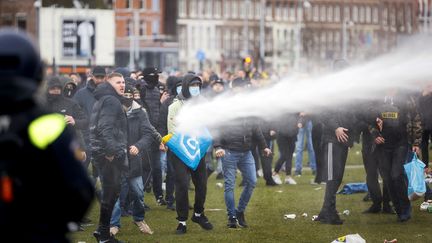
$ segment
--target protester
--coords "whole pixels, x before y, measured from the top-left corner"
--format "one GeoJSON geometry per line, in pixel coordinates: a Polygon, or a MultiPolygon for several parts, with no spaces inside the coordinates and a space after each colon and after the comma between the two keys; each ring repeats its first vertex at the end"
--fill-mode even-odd
{"type": "Polygon", "coordinates": [[[288,184],[295,185],[298,183],[291,177],[292,169],[292,163],[293,153],[295,149],[295,145],[297,138],[298,129],[297,125],[299,120],[299,116],[297,112],[296,114],[286,114],[278,117],[275,122],[276,130],[276,140],[278,144],[279,152],[279,158],[276,163],[272,177],[276,184],[282,184],[281,177],[280,179],[279,172],[281,169],[283,164],[285,164],[285,174],[286,172],[285,183],[288,184]]]}
{"type": "MultiPolygon", "coordinates": [[[[208,230],[214,229],[212,225],[204,213],[204,207],[207,191],[207,179],[205,158],[202,158],[196,170],[192,170],[183,163],[180,158],[173,154],[170,157],[172,158],[172,162],[175,172],[175,187],[176,203],[177,219],[179,223],[176,230],[176,234],[185,234],[187,230],[186,222],[188,218],[189,204],[188,190],[189,184],[189,175],[191,176],[195,189],[195,202],[193,208],[194,212],[191,221],[200,225],[203,229],[208,230]]],[[[181,92],[169,107],[167,124],[168,128],[168,133],[172,134],[176,132],[176,122],[175,118],[182,106],[191,99],[196,99],[200,94],[200,90],[202,83],[201,79],[197,76],[193,74],[188,74],[183,77],[181,92]]]]}
{"type": "MultiPolygon", "coordinates": [[[[182,84],[182,80],[174,76],[170,76],[167,80],[167,87],[169,94],[169,98],[164,101],[161,105],[160,109],[159,124],[159,130],[162,137],[168,134],[167,120],[168,118],[168,109],[174,100],[177,95],[181,93],[182,84]]],[[[175,210],[174,185],[175,187],[175,174],[172,162],[172,153],[168,153],[164,151],[161,151],[161,160],[165,157],[166,167],[166,181],[165,200],[167,204],[167,209],[175,210]]]]}
{"type": "MultiPolygon", "coordinates": [[[[128,183],[129,194],[131,198],[133,220],[135,225],[137,225],[140,231],[145,234],[153,234],[153,232],[144,220],[145,213],[144,206],[144,196],[143,167],[143,154],[146,148],[150,146],[155,141],[161,144],[161,136],[150,123],[146,112],[139,104],[134,101],[133,96],[134,88],[128,85],[125,87],[124,98],[121,102],[126,110],[126,112],[128,123],[128,154],[129,168],[126,174],[127,183],[128,183]]],[[[117,200],[112,216],[110,232],[114,235],[118,233],[120,226],[120,217],[121,213],[120,200],[117,200]]]]}
{"type": "MultiPolygon", "coordinates": [[[[248,227],[244,214],[248,203],[251,197],[256,184],[256,175],[255,162],[251,153],[252,143],[252,137],[257,140],[259,148],[264,151],[264,156],[271,156],[271,151],[267,145],[259,124],[255,123],[251,118],[243,118],[234,122],[230,125],[225,127],[219,131],[218,139],[214,141],[215,152],[217,157],[222,158],[222,164],[224,176],[224,180],[225,188],[224,193],[225,203],[227,208],[228,220],[227,226],[230,228],[236,228],[237,224],[241,227],[248,227]],[[244,181],[244,188],[239,201],[238,207],[235,209],[234,191],[237,168],[241,171],[244,181]]],[[[242,78],[238,78],[233,81],[232,85],[234,93],[239,93],[245,90],[248,82],[242,78]]]]}
{"type": "MultiPolygon", "coordinates": [[[[161,95],[158,87],[159,79],[159,75],[160,71],[156,68],[152,67],[148,67],[143,70],[144,79],[144,83],[140,86],[140,95],[143,105],[146,109],[148,113],[151,124],[159,131],[159,124],[160,106],[161,104],[160,99],[161,95]]],[[[149,158],[149,163],[151,167],[152,179],[152,185],[153,191],[156,201],[158,205],[162,206],[166,205],[166,201],[164,199],[162,187],[162,174],[160,156],[160,148],[158,143],[154,143],[148,148],[149,158]]]]}
{"type": "Polygon", "coordinates": [[[127,122],[126,115],[121,103],[124,94],[125,84],[123,76],[118,73],[110,73],[107,78],[108,82],[98,85],[94,93],[97,100],[94,106],[90,122],[90,132],[91,150],[95,165],[98,170],[102,186],[102,194],[98,228],[94,233],[95,238],[101,242],[109,241],[110,242],[119,242],[115,237],[110,235],[110,221],[114,205],[119,196],[121,173],[126,170],[128,165],[127,156],[127,122]]]}

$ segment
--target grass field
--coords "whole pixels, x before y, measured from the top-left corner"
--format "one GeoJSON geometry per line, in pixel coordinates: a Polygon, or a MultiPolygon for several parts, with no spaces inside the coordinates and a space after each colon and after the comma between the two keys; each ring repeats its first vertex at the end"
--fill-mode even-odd
{"type": "MultiPolygon", "coordinates": [[[[371,204],[362,200],[364,194],[344,195],[337,195],[337,207],[340,212],[348,209],[351,214],[341,216],[346,222],[340,226],[324,225],[311,220],[312,215],[317,215],[322,205],[325,185],[311,185],[310,181],[313,177],[309,171],[305,171],[301,177],[295,177],[299,185],[283,185],[275,187],[265,187],[263,178],[260,178],[245,215],[250,227],[246,229],[227,229],[226,224],[227,219],[222,189],[216,186],[217,181],[214,174],[209,179],[206,206],[206,214],[215,227],[213,231],[204,231],[195,223],[188,221],[188,234],[179,236],[174,234],[177,224],[175,212],[156,205],[153,194],[145,193],[145,201],[152,209],[146,213],[146,221],[155,232],[152,236],[140,234],[131,217],[122,218],[122,228],[116,238],[129,242],[261,242],[303,242],[307,243],[324,242],[330,242],[343,235],[359,233],[367,242],[377,242],[381,243],[386,239],[398,238],[398,243],[423,243],[432,242],[432,213],[419,211],[420,200],[413,203],[413,216],[411,220],[405,223],[397,223],[395,215],[367,215],[360,213],[371,204]],[[289,213],[297,214],[297,218],[293,220],[284,220],[283,215],[289,213]],[[308,217],[302,217],[302,213],[307,213],[308,217]]],[[[85,231],[72,234],[73,242],[96,242],[91,233],[96,229],[98,217],[98,206],[96,202],[88,215],[95,225],[86,227],[85,231]]],[[[345,173],[343,184],[351,182],[363,182],[365,177],[363,168],[352,168],[348,167],[345,173]]],[[[360,147],[354,147],[349,153],[348,165],[361,165],[361,156],[356,153],[360,147]]],[[[237,187],[235,192],[237,203],[241,188],[237,187]]],[[[189,197],[193,199],[192,191],[189,197]]]]}

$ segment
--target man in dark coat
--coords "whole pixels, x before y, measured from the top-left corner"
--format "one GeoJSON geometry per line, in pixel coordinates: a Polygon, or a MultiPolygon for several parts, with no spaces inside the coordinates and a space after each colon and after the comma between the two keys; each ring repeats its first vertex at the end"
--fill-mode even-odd
{"type": "MultiPolygon", "coordinates": [[[[67,98],[62,95],[62,84],[58,77],[53,77],[48,81],[47,100],[47,105],[50,110],[58,113],[64,115],[65,120],[68,125],[74,128],[75,132],[80,144],[80,149],[84,152],[86,147],[84,143],[81,131],[87,128],[89,123],[85,113],[82,109],[74,100],[67,98]]],[[[85,153],[81,159],[85,160],[85,153]]]]}
{"type": "Polygon", "coordinates": [[[125,87],[125,82],[121,74],[117,73],[112,73],[107,78],[108,82],[98,86],[95,91],[95,97],[98,101],[95,103],[90,122],[90,134],[91,150],[95,165],[98,170],[102,186],[102,194],[100,211],[99,226],[94,235],[98,241],[118,242],[109,232],[111,215],[115,203],[119,195],[120,187],[121,172],[127,168],[127,121],[125,112],[121,102],[122,101],[125,87]]]}
{"type": "MultiPolygon", "coordinates": [[[[159,134],[150,123],[146,112],[133,98],[133,86],[127,85],[125,89],[124,99],[122,103],[125,108],[128,122],[128,150],[129,168],[126,178],[129,187],[122,187],[121,190],[128,190],[132,205],[132,214],[135,225],[137,225],[140,231],[145,234],[153,234],[153,232],[144,220],[145,213],[144,206],[144,186],[143,177],[148,179],[148,176],[143,176],[143,155],[148,152],[146,150],[154,141],[161,143],[161,137],[159,134]]],[[[120,227],[120,221],[121,211],[120,202],[118,202],[114,209],[111,221],[112,228],[111,233],[117,233],[120,227]]]]}
{"type": "MultiPolygon", "coordinates": [[[[156,68],[152,67],[148,67],[143,70],[144,82],[141,86],[140,92],[143,105],[147,110],[151,124],[159,131],[159,126],[160,104],[160,92],[157,86],[159,81],[159,75],[160,71],[156,68]]],[[[158,143],[154,143],[149,149],[149,155],[150,163],[152,171],[152,180],[153,192],[157,201],[158,205],[167,205],[163,197],[162,182],[162,174],[160,156],[160,148],[158,143]]]]}

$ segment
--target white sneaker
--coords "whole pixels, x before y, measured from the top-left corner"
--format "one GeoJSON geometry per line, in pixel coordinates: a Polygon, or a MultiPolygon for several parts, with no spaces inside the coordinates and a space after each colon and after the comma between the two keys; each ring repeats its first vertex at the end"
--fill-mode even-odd
{"type": "Polygon", "coordinates": [[[427,211],[428,208],[430,204],[427,202],[423,202],[420,206],[420,210],[423,211],[427,211]]]}
{"type": "Polygon", "coordinates": [[[292,185],[296,185],[298,183],[290,176],[286,176],[285,179],[285,183],[288,184],[292,185]]]}
{"type": "Polygon", "coordinates": [[[262,169],[259,169],[257,172],[258,177],[263,177],[263,173],[262,169]]]}
{"type": "Polygon", "coordinates": [[[141,232],[145,234],[149,234],[152,235],[154,233],[146,223],[144,220],[142,221],[134,222],[138,227],[141,232]]]}
{"type": "Polygon", "coordinates": [[[275,175],[272,176],[272,177],[275,183],[279,185],[283,184],[282,183],[280,176],[277,174],[275,175]]]}
{"type": "Polygon", "coordinates": [[[117,226],[113,226],[111,227],[110,228],[110,235],[114,236],[119,232],[119,228],[117,226]]]}

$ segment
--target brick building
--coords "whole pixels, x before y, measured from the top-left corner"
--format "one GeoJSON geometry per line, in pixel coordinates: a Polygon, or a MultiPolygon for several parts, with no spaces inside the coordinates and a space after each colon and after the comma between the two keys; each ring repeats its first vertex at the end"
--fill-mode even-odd
{"type": "Polygon", "coordinates": [[[170,69],[177,67],[177,57],[178,45],[175,39],[175,20],[176,14],[172,14],[172,8],[176,6],[176,1],[154,0],[115,0],[114,5],[116,26],[115,55],[115,60],[116,66],[127,66],[133,69],[141,69],[147,66],[153,66],[170,69]]]}
{"type": "Polygon", "coordinates": [[[12,26],[17,27],[28,32],[36,37],[37,35],[36,16],[37,14],[36,9],[34,6],[35,0],[4,0],[0,2],[0,27],[8,26],[12,26]]]}
{"type": "Polygon", "coordinates": [[[264,18],[264,62],[266,69],[272,69],[282,72],[294,69],[306,71],[328,65],[333,59],[345,57],[352,61],[366,59],[387,51],[397,44],[398,39],[406,35],[411,35],[417,31],[417,14],[418,2],[414,0],[315,0],[311,1],[300,0],[179,0],[179,13],[178,26],[180,66],[184,69],[199,69],[198,52],[205,53],[204,65],[218,70],[227,68],[232,70],[240,66],[242,58],[246,55],[251,55],[256,65],[260,57],[260,19],[264,18]],[[261,17],[261,11],[265,11],[261,17]]]}

